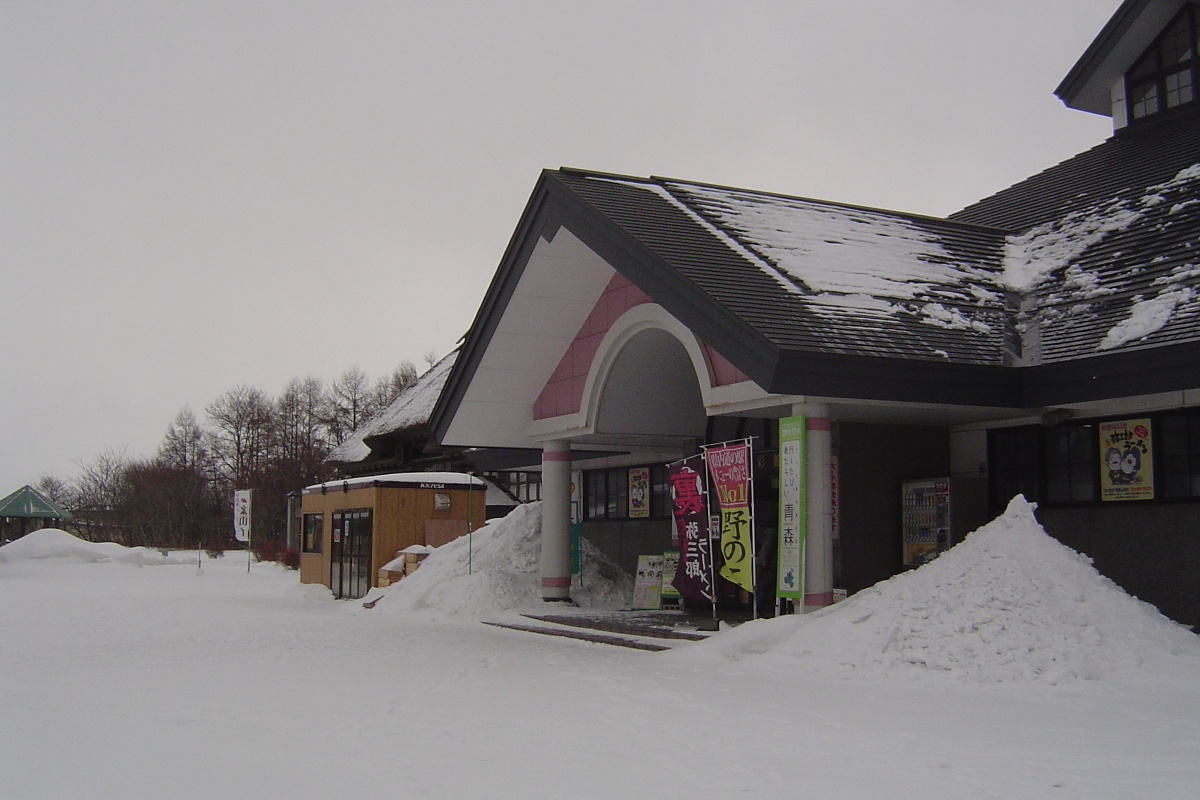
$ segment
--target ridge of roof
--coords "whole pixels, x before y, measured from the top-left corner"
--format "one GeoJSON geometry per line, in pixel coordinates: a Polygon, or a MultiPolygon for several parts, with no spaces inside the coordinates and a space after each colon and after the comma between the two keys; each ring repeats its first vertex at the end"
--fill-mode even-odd
{"type": "Polygon", "coordinates": [[[662,186],[669,190],[669,185],[691,186],[724,191],[732,191],[789,201],[794,201],[849,210],[895,217],[911,220],[966,227],[992,232],[1007,232],[1005,229],[985,224],[893,209],[766,190],[762,190],[730,185],[655,175],[644,177],[564,166],[552,171],[574,176],[604,180],[662,186]]]}

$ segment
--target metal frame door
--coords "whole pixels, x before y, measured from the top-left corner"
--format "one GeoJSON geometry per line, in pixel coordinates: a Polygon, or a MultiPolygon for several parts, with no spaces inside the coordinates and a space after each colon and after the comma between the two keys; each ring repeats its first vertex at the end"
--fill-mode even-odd
{"type": "Polygon", "coordinates": [[[364,596],[371,587],[372,525],[372,516],[370,508],[335,511],[332,516],[331,534],[330,589],[337,599],[356,599],[364,596]]]}

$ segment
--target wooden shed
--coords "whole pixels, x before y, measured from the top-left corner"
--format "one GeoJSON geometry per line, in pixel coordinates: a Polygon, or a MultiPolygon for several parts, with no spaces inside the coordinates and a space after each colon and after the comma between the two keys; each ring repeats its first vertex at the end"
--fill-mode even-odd
{"type": "Polygon", "coordinates": [[[327,585],[337,598],[359,598],[377,584],[379,568],[395,558],[398,552],[412,545],[441,546],[484,524],[487,485],[482,479],[460,473],[438,472],[391,473],[336,481],[305,487],[302,498],[301,582],[327,585]]]}

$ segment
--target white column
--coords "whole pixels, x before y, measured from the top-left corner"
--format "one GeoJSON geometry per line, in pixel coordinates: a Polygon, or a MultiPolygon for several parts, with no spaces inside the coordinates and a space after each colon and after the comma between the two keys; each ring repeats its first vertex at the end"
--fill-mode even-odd
{"type": "Polygon", "coordinates": [[[801,412],[806,414],[806,426],[807,524],[805,556],[804,610],[811,611],[833,603],[833,535],[831,467],[832,437],[827,405],[821,404],[810,404],[801,412]]]}
{"type": "Polygon", "coordinates": [[[542,461],[542,539],[540,568],[543,599],[547,601],[569,600],[571,582],[570,543],[570,503],[571,461],[569,441],[552,441],[544,443],[542,461]]]}

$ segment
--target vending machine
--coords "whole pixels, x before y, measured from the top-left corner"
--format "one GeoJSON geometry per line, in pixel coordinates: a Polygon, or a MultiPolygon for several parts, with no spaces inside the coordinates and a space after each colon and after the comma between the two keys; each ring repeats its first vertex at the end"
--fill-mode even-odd
{"type": "Polygon", "coordinates": [[[918,566],[935,558],[986,521],[987,486],[984,478],[939,478],[909,481],[902,484],[902,560],[906,566],[918,566]]]}

